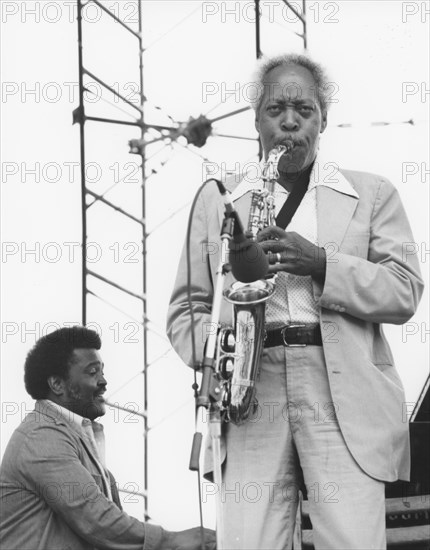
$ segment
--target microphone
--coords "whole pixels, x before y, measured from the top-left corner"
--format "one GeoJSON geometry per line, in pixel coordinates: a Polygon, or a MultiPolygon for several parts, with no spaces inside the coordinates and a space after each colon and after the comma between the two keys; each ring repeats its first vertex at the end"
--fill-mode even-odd
{"type": "MultiPolygon", "coordinates": [[[[213,180],[216,184],[221,195],[223,199],[225,210],[228,215],[229,215],[236,211],[234,207],[234,205],[231,199],[231,194],[230,194],[222,183],[222,182],[214,178],[213,180]]],[[[241,223],[237,215],[236,220],[237,223],[241,223]]],[[[243,230],[243,225],[242,228],[243,230]]]]}
{"type": "Polygon", "coordinates": [[[248,283],[265,278],[268,272],[269,266],[268,259],[260,244],[247,238],[238,243],[234,239],[230,243],[230,249],[229,260],[234,277],[239,281],[244,283],[248,283]]]}
{"type": "Polygon", "coordinates": [[[249,283],[263,278],[267,275],[269,267],[268,259],[262,247],[256,242],[248,238],[246,234],[242,223],[231,199],[231,195],[220,181],[214,179],[223,198],[226,214],[235,220],[232,239],[229,242],[229,262],[231,266],[232,273],[237,280],[244,283],[249,283]]]}

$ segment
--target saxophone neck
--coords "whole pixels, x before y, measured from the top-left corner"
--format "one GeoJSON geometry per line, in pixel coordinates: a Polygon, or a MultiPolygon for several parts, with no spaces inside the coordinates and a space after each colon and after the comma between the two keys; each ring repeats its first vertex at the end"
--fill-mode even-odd
{"type": "Polygon", "coordinates": [[[278,164],[281,157],[285,152],[289,151],[293,147],[288,147],[285,145],[280,144],[269,152],[267,160],[265,163],[262,175],[262,177],[265,187],[268,187],[270,183],[272,187],[279,177],[278,164]]]}

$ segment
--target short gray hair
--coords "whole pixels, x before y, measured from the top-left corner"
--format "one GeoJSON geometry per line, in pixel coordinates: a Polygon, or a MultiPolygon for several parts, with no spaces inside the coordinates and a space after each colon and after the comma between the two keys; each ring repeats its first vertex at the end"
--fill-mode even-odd
{"type": "Polygon", "coordinates": [[[293,53],[267,57],[263,57],[258,62],[252,78],[253,83],[257,84],[256,89],[255,97],[250,98],[251,105],[255,112],[258,112],[265,89],[265,77],[271,70],[280,66],[296,65],[306,68],[312,74],[316,87],[316,99],[318,100],[322,113],[326,115],[329,105],[329,93],[330,83],[325,69],[318,63],[313,60],[306,54],[300,54],[293,53]]]}

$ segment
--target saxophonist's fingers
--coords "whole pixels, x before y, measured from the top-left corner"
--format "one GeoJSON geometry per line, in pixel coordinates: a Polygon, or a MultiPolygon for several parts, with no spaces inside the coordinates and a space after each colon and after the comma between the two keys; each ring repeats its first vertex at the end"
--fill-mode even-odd
{"type": "Polygon", "coordinates": [[[281,241],[269,240],[267,241],[261,242],[259,243],[261,247],[266,253],[271,252],[281,252],[285,251],[285,243],[281,241]]]}
{"type": "Polygon", "coordinates": [[[260,231],[257,235],[257,241],[262,243],[263,242],[273,240],[278,240],[285,237],[285,231],[277,226],[268,226],[260,231]]]}
{"type": "Polygon", "coordinates": [[[269,265],[273,265],[282,264],[288,261],[287,253],[283,253],[279,252],[273,253],[269,252],[268,257],[269,265]]]}

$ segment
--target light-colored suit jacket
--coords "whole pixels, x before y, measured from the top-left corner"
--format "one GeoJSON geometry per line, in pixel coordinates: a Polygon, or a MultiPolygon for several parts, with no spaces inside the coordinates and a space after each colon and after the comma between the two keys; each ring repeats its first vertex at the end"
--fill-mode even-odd
{"type": "MultiPolygon", "coordinates": [[[[411,254],[413,239],[408,221],[397,191],[388,180],[373,174],[342,170],[339,177],[345,178],[355,192],[346,194],[325,185],[316,187],[318,243],[326,249],[327,265],[324,287],[314,281],[313,290],[319,309],[324,352],[331,391],[341,429],[350,451],[361,467],[372,477],[385,481],[408,479],[410,466],[408,423],[404,414],[404,391],[393,362],[393,358],[380,323],[403,324],[415,313],[423,288],[416,254],[411,254]]],[[[196,360],[201,362],[205,340],[211,328],[210,320],[215,276],[220,257],[220,231],[224,208],[215,183],[210,181],[203,190],[197,202],[192,224],[191,245],[191,294],[193,306],[196,360]]],[[[184,247],[172,296],[167,323],[168,334],[174,348],[185,363],[192,365],[190,313],[187,300],[187,274],[186,251],[184,247]]],[[[242,220],[248,220],[250,194],[246,193],[234,203],[242,220]]],[[[220,322],[232,325],[231,305],[223,301],[220,322]]],[[[225,185],[232,192],[238,184],[234,178],[225,185]]],[[[225,288],[235,280],[229,273],[225,279],[225,288]]]]}
{"type": "Polygon", "coordinates": [[[99,462],[94,455],[89,442],[73,422],[62,417],[55,408],[46,401],[38,401],[33,412],[29,413],[14,433],[6,449],[0,471],[0,496],[1,504],[0,527],[1,550],[93,550],[98,549],[129,550],[156,549],[161,538],[162,530],[159,526],[146,525],[122,511],[114,479],[111,473],[111,492],[115,502],[108,499],[99,462]]]}

